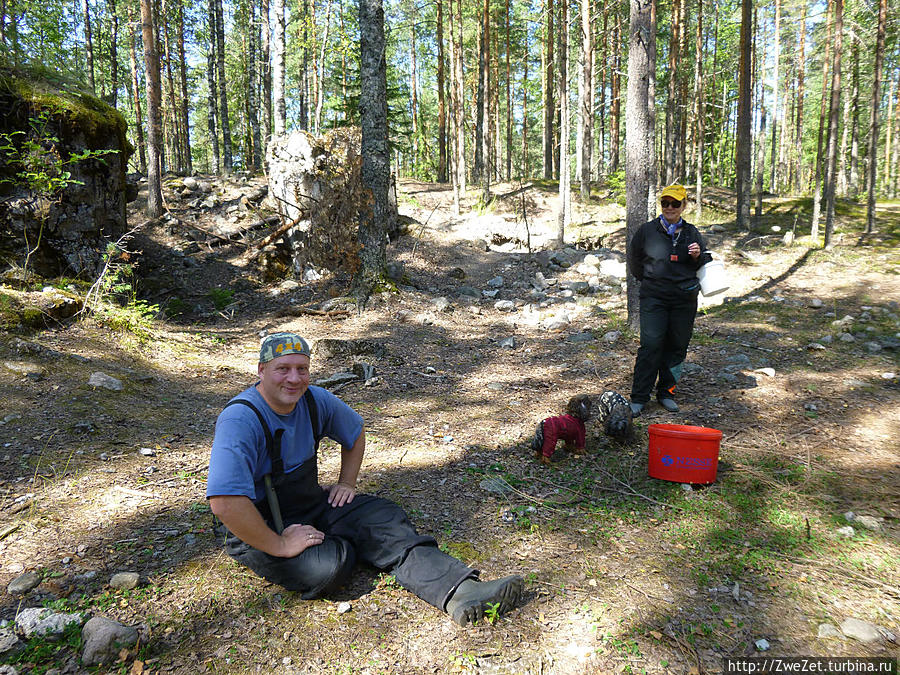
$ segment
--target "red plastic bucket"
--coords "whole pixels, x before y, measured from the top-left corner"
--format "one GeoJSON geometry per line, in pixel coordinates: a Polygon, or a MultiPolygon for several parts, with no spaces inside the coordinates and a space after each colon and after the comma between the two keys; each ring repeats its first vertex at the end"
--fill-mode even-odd
{"type": "Polygon", "coordinates": [[[648,461],[649,477],[681,483],[706,484],[714,482],[716,478],[720,443],[723,432],[710,428],[692,426],[665,424],[652,424],[648,426],[649,438],[649,454],[648,461]]]}

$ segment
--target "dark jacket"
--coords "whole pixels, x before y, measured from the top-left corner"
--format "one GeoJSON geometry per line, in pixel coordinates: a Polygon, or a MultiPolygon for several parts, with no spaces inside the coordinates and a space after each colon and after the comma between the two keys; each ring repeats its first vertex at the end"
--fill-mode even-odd
{"type": "Polygon", "coordinates": [[[676,237],[674,242],[661,223],[661,216],[641,226],[632,238],[628,258],[631,274],[641,282],[640,296],[670,297],[676,295],[695,296],[699,290],[699,282],[697,278],[697,270],[712,258],[701,235],[695,226],[682,220],[682,230],[676,237]],[[688,246],[695,241],[700,245],[701,254],[695,261],[688,253],[688,246]]]}

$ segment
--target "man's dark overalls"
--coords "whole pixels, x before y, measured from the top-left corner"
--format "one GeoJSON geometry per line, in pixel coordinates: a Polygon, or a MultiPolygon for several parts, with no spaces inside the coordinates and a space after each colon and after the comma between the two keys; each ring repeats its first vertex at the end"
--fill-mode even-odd
{"type": "MultiPolygon", "coordinates": [[[[247,400],[235,399],[227,405],[243,404],[255,411],[262,425],[273,469],[271,476],[283,527],[295,524],[310,525],[325,533],[324,541],[291,558],[275,557],[249,546],[226,529],[225,547],[228,554],[264,578],[289,590],[301,592],[304,599],[312,599],[338,588],[348,579],[358,558],[380,570],[390,570],[400,585],[435,607],[444,610],[448,599],[464,579],[477,578],[478,572],[439,550],[435,538],[418,534],[401,507],[389,500],[366,494],[357,494],[352,501],[341,507],[333,507],[327,502],[328,492],[318,484],[317,453],[321,433],[318,427],[317,404],[308,389],[304,396],[309,410],[315,442],[314,457],[286,475],[280,449],[282,430],[278,429],[272,434],[259,410],[247,400]]],[[[280,533],[268,501],[264,499],[255,504],[268,526],[280,533]]]]}

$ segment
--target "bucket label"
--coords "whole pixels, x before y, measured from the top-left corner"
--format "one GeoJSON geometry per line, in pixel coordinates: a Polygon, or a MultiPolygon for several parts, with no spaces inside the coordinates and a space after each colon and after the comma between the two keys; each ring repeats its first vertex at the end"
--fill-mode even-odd
{"type": "Polygon", "coordinates": [[[678,456],[664,455],[660,460],[662,464],[668,467],[674,466],[677,468],[700,469],[711,468],[713,465],[713,459],[709,458],[699,458],[678,456]]]}

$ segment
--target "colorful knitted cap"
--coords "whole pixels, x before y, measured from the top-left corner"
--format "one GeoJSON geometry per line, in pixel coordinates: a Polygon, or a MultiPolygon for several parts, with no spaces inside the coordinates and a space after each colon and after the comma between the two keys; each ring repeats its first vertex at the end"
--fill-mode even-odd
{"type": "Polygon", "coordinates": [[[267,336],[262,340],[260,349],[259,362],[264,363],[272,360],[278,357],[293,354],[304,355],[311,358],[311,354],[309,346],[305,339],[295,333],[285,332],[279,332],[267,336]]]}

